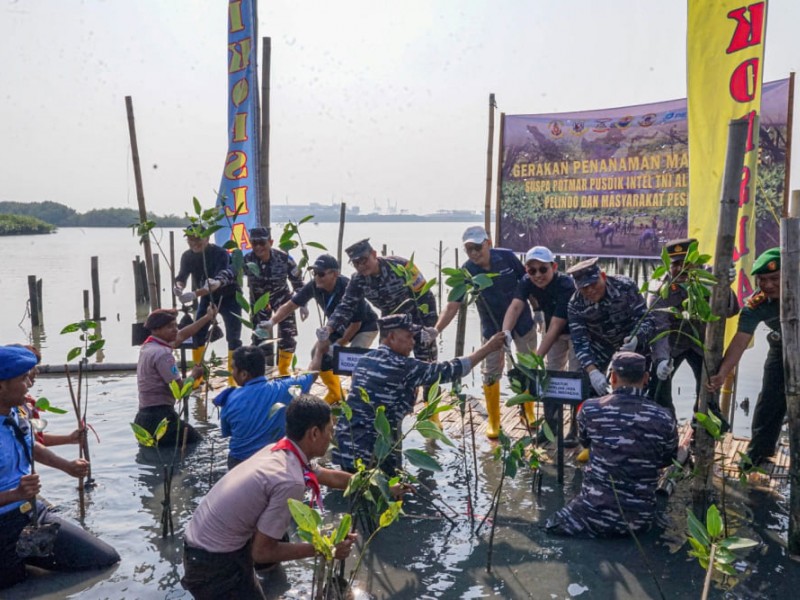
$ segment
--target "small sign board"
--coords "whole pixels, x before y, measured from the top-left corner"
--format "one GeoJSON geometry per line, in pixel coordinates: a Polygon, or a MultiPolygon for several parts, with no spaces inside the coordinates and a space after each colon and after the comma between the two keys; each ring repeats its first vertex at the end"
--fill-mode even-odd
{"type": "Polygon", "coordinates": [[[553,400],[565,404],[576,405],[581,403],[588,395],[588,388],[586,379],[581,372],[553,371],[547,370],[548,378],[544,391],[540,393],[543,400],[553,400]]]}
{"type": "Polygon", "coordinates": [[[337,346],[333,346],[333,372],[339,375],[352,375],[356,365],[362,356],[370,351],[370,348],[352,347],[337,346]]]}

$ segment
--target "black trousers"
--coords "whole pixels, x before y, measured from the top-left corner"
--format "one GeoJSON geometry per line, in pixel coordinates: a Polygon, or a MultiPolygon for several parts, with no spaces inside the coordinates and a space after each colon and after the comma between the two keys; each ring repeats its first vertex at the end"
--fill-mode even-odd
{"type": "Polygon", "coordinates": [[[186,428],[188,437],[187,444],[193,444],[202,440],[202,435],[191,426],[184,421],[180,420],[174,408],[164,405],[141,408],[135,416],[134,422],[152,434],[153,434],[161,421],[167,417],[169,424],[166,433],[161,439],[158,444],[161,448],[174,446],[177,438],[178,443],[182,444],[183,429],[186,428]]]}
{"type": "Polygon", "coordinates": [[[755,407],[752,424],[752,434],[747,453],[754,462],[774,454],[786,412],[786,404],[782,348],[782,342],[771,342],[764,366],[763,374],[762,387],[755,407]]]}
{"type": "Polygon", "coordinates": [[[192,594],[196,600],[265,600],[265,596],[255,572],[251,552],[251,544],[247,543],[242,549],[226,553],[213,553],[184,544],[184,576],[181,580],[182,586],[192,594]]]}
{"type": "Polygon", "coordinates": [[[22,581],[26,578],[26,565],[31,565],[48,570],[70,572],[104,568],[119,562],[120,556],[111,546],[90,534],[77,525],[60,518],[39,500],[37,504],[39,523],[59,523],[60,527],[56,536],[52,555],[47,557],[20,558],[16,551],[17,541],[24,527],[30,523],[30,512],[23,514],[18,509],[0,516],[0,589],[4,589],[22,581]]]}
{"type": "Polygon", "coordinates": [[[696,412],[697,399],[700,392],[700,385],[703,363],[703,356],[690,349],[688,349],[672,357],[673,363],[673,373],[667,380],[663,381],[658,379],[655,371],[656,365],[653,365],[650,375],[650,382],[648,390],[650,397],[658,404],[663,407],[667,408],[675,415],[675,410],[672,393],[672,381],[674,374],[685,360],[692,369],[695,379],[695,406],[692,412],[696,412]]]}

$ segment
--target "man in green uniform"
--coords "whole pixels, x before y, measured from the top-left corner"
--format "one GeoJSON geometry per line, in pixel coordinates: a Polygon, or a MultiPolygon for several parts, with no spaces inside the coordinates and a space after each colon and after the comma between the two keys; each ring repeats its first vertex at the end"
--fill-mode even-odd
{"type": "Polygon", "coordinates": [[[786,410],[781,329],[780,324],[780,248],[775,247],[762,253],[754,262],[752,273],[756,278],[757,288],[754,294],[746,301],[739,318],[737,331],[726,351],[718,372],[709,378],[708,387],[711,391],[719,390],[729,374],[737,364],[751,340],[758,324],[763,322],[772,331],[766,336],[770,346],[764,366],[762,387],[753,415],[751,440],[748,446],[747,455],[755,466],[774,454],[786,410]]]}

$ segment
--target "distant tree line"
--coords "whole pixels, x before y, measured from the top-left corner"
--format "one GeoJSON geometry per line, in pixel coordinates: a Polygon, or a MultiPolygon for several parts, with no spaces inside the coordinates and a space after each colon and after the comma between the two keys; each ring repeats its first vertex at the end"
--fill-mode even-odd
{"type": "MultiPolygon", "coordinates": [[[[126,208],[112,208],[94,209],[84,213],[79,213],[74,209],[59,203],[50,201],[24,203],[11,201],[0,201],[0,215],[14,215],[28,217],[33,217],[46,223],[58,227],[126,227],[139,222],[139,215],[138,210],[126,208]]],[[[148,219],[154,221],[161,227],[184,227],[188,225],[188,220],[184,217],[179,217],[174,215],[158,216],[152,213],[148,213],[148,219]]]]}
{"type": "Polygon", "coordinates": [[[45,222],[34,217],[16,215],[0,214],[0,236],[9,235],[41,234],[50,233],[57,228],[53,225],[45,222]]]}

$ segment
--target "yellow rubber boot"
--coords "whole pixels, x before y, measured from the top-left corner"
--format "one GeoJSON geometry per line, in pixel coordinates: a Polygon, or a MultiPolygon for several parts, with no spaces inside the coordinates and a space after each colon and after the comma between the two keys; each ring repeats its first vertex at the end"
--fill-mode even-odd
{"type": "Polygon", "coordinates": [[[536,417],[534,407],[534,402],[527,402],[523,404],[524,411],[524,415],[528,425],[532,425],[536,421],[536,417]]]}
{"type": "MultiPolygon", "coordinates": [[[[202,347],[192,349],[192,357],[193,365],[197,365],[202,363],[204,355],[205,350],[205,346],[200,346],[202,347]]],[[[194,380],[193,389],[198,389],[203,382],[203,375],[194,380]]]]}
{"type": "Polygon", "coordinates": [[[229,351],[227,358],[227,370],[229,374],[227,379],[228,387],[237,387],[238,385],[235,380],[232,373],[233,371],[233,351],[229,351]]]}
{"type": "Polygon", "coordinates": [[[327,388],[328,391],[324,399],[328,404],[334,404],[342,400],[342,394],[340,378],[331,370],[324,370],[320,372],[320,377],[327,388]]]}
{"type": "Polygon", "coordinates": [[[290,370],[294,354],[293,352],[283,351],[285,350],[279,350],[278,355],[278,374],[281,376],[286,376],[290,375],[290,370]]]}
{"type": "Polygon", "coordinates": [[[489,439],[495,439],[499,437],[500,427],[500,381],[483,386],[485,397],[486,407],[488,418],[486,434],[489,439]]]}

